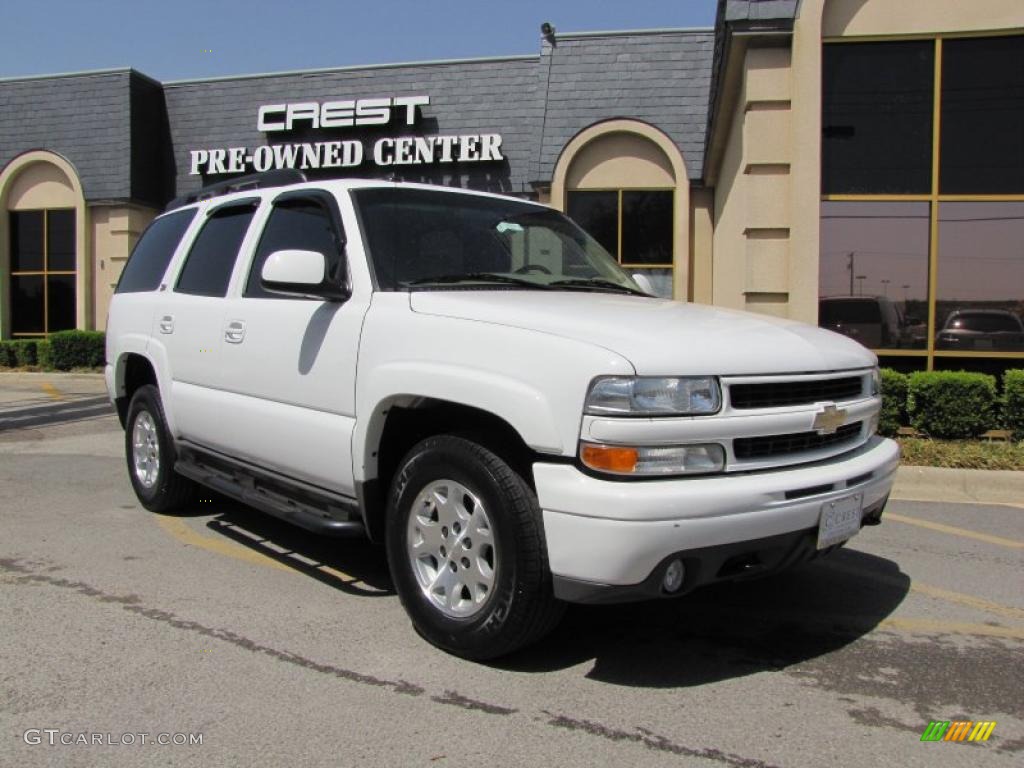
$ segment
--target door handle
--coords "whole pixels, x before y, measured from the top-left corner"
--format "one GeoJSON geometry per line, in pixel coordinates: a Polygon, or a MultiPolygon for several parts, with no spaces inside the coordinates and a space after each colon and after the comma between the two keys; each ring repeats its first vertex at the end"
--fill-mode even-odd
{"type": "Polygon", "coordinates": [[[235,320],[230,322],[225,330],[225,340],[229,343],[240,343],[244,340],[245,334],[245,322],[235,320]]]}
{"type": "Polygon", "coordinates": [[[172,315],[164,315],[159,322],[159,328],[161,333],[165,334],[169,334],[173,333],[174,327],[174,319],[172,315]]]}

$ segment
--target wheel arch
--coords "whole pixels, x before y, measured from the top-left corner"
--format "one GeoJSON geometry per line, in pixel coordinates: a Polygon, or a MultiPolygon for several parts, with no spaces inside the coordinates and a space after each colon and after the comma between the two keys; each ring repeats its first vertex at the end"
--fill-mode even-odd
{"type": "Polygon", "coordinates": [[[405,395],[398,395],[382,400],[374,410],[367,426],[362,452],[364,477],[357,481],[357,491],[367,531],[373,541],[383,541],[384,516],[389,488],[402,459],[414,445],[430,436],[448,434],[463,437],[484,446],[500,457],[522,476],[529,486],[533,486],[532,465],[542,453],[530,446],[520,431],[509,420],[487,409],[456,401],[433,397],[405,395]]]}

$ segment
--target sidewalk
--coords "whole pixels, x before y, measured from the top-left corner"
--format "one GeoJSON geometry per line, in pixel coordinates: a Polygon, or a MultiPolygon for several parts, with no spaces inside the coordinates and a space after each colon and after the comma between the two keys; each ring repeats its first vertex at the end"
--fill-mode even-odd
{"type": "Polygon", "coordinates": [[[1024,472],[999,470],[950,469],[929,467],[901,466],[897,473],[896,480],[891,496],[895,500],[912,500],[957,503],[962,502],[977,502],[1003,504],[1013,504],[1024,508],[1024,472]]]}

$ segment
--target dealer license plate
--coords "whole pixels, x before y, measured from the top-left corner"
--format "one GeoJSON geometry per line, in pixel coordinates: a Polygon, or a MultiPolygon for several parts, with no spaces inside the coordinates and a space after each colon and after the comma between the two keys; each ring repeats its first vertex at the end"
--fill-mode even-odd
{"type": "Polygon", "coordinates": [[[862,504],[863,497],[860,493],[850,496],[839,498],[823,505],[820,515],[817,548],[822,549],[846,540],[855,535],[861,528],[862,504]]]}

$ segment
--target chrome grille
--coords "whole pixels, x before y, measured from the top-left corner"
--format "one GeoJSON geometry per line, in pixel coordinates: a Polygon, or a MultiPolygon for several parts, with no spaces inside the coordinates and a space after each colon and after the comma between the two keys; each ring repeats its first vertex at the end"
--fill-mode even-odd
{"type": "Polygon", "coordinates": [[[856,440],[860,435],[863,421],[841,426],[834,434],[820,434],[815,431],[747,438],[738,438],[733,441],[733,451],[737,459],[756,459],[796,454],[819,449],[832,447],[845,442],[856,440]]]}
{"type": "Polygon", "coordinates": [[[766,383],[754,383],[734,384],[729,387],[731,406],[735,409],[751,409],[810,404],[825,401],[835,401],[860,397],[863,391],[863,376],[852,376],[840,378],[813,380],[781,381],[766,383]]]}

